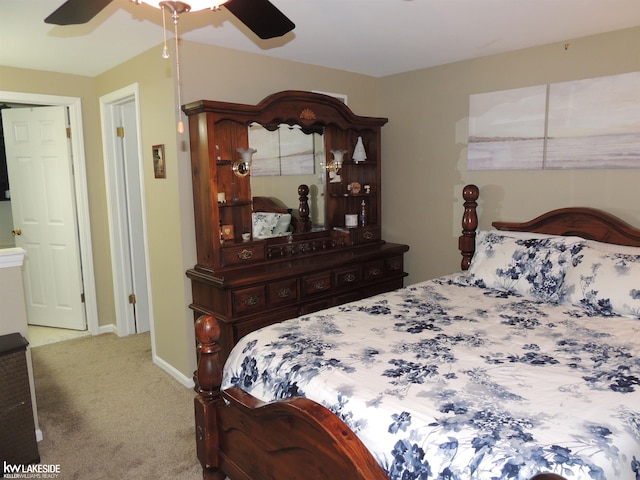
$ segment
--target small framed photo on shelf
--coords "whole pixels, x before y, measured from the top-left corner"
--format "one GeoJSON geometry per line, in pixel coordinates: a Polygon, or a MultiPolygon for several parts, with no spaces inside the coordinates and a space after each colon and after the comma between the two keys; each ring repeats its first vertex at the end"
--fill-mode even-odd
{"type": "Polygon", "coordinates": [[[234,238],[234,226],[232,225],[222,225],[222,229],[221,231],[222,237],[225,241],[227,240],[232,241],[234,238]]]}
{"type": "Polygon", "coordinates": [[[152,151],[154,174],[154,178],[166,178],[165,152],[165,148],[164,144],[160,145],[156,145],[152,146],[152,151]]]}

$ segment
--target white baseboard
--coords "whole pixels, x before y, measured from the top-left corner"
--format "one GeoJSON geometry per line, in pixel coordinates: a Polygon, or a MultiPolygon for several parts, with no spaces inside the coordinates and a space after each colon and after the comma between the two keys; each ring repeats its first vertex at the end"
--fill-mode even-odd
{"type": "Polygon", "coordinates": [[[171,365],[156,355],[153,355],[153,363],[161,368],[183,385],[188,388],[193,388],[195,385],[193,379],[186,376],[181,372],[176,369],[171,365]]]}
{"type": "Polygon", "coordinates": [[[99,326],[99,330],[98,334],[102,334],[109,333],[117,334],[117,330],[116,325],[112,324],[106,324],[108,325],[103,325],[99,326]]]}

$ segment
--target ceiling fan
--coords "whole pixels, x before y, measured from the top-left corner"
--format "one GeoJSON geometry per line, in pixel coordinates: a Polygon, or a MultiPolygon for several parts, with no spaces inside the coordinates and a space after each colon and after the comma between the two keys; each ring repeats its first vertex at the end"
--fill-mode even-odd
{"type": "MultiPolygon", "coordinates": [[[[158,8],[165,7],[175,15],[194,10],[200,10],[205,8],[216,9],[222,6],[226,8],[261,39],[268,39],[283,36],[294,28],[295,24],[268,0],[208,0],[204,2],[200,0],[173,1],[131,0],[137,3],[147,3],[158,8]]],[[[113,0],[68,0],[44,20],[46,23],[58,25],[70,25],[87,23],[113,0]]]]}

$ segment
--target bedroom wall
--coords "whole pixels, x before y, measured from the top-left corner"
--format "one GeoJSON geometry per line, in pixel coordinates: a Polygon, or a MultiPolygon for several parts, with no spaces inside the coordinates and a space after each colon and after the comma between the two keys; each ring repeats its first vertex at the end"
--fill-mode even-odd
{"type": "Polygon", "coordinates": [[[388,240],[406,243],[412,246],[406,257],[407,284],[459,270],[460,257],[457,247],[462,211],[461,190],[466,183],[476,183],[481,189],[479,214],[481,227],[488,228],[493,220],[524,221],[552,209],[568,206],[590,206],[610,211],[636,226],[640,226],[637,187],[640,182],[640,169],[541,171],[466,171],[468,100],[470,94],[610,75],[640,70],[640,27],[588,37],[391,76],[380,79],[380,112],[391,120],[383,130],[383,183],[384,193],[383,216],[383,236],[388,240]]]}

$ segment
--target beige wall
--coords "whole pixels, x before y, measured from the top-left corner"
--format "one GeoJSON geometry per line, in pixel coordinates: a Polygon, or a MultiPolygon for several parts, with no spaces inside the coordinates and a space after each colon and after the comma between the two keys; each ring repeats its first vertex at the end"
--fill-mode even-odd
{"type": "MultiPolygon", "coordinates": [[[[640,179],[640,170],[609,171],[473,172],[466,171],[466,128],[469,94],[640,70],[640,58],[632,47],[640,44],[640,28],[571,41],[567,51],[561,43],[386,77],[382,79],[187,42],[181,43],[182,103],[203,99],[255,103],[272,93],[285,89],[317,90],[348,95],[348,104],[356,114],[390,117],[383,131],[383,230],[385,239],[411,245],[407,258],[408,284],[456,270],[460,264],[456,238],[460,232],[461,201],[460,192],[464,183],[475,182],[481,187],[481,224],[486,227],[493,219],[516,220],[527,219],[552,208],[579,204],[605,208],[640,226],[640,212],[634,204],[634,188],[640,179]]],[[[140,85],[146,200],[157,356],[188,379],[195,365],[190,290],[184,271],[196,262],[187,133],[176,135],[172,63],[161,59],[159,46],[93,79],[0,67],[0,90],[82,97],[95,268],[100,322],[113,322],[114,314],[98,98],[137,81],[140,85]],[[151,145],[166,144],[167,179],[153,179],[151,145]]]]}
{"type": "Polygon", "coordinates": [[[640,27],[617,32],[533,48],[386,77],[380,80],[381,114],[391,119],[383,131],[383,199],[383,230],[385,239],[407,243],[412,247],[407,256],[408,284],[454,271],[459,268],[460,260],[457,245],[462,211],[461,190],[466,183],[476,183],[480,188],[480,224],[487,229],[494,220],[525,221],[554,208],[577,205],[597,207],[613,212],[632,224],[640,226],[640,210],[637,199],[637,187],[640,182],[640,169],[607,170],[527,171],[466,171],[468,99],[470,94],[610,75],[640,70],[640,27]],[[564,43],[570,43],[566,51],[564,43]]]}
{"type": "Polygon", "coordinates": [[[255,104],[270,94],[283,90],[299,90],[331,92],[347,95],[349,107],[361,115],[376,115],[379,110],[379,97],[378,80],[372,77],[259,55],[246,53],[235,50],[212,47],[196,43],[182,42],[180,52],[183,86],[183,103],[206,99],[255,104]]]}

